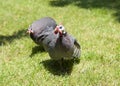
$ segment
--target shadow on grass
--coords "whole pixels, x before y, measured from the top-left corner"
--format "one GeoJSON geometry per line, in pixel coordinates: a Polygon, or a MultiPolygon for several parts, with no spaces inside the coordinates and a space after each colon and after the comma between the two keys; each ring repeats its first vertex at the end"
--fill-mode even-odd
{"type": "Polygon", "coordinates": [[[32,52],[30,56],[31,57],[32,57],[36,54],[41,52],[45,52],[44,48],[41,46],[35,46],[32,48],[32,52]]]}
{"type": "Polygon", "coordinates": [[[59,75],[57,76],[64,75],[62,76],[66,75],[70,75],[72,71],[73,67],[73,62],[74,64],[73,60],[65,60],[61,63],[63,63],[62,66],[61,66],[59,61],[62,61],[60,60],[57,61],[53,60],[47,60],[42,62],[41,62],[45,68],[47,70],[51,73],[55,75],[59,75]]]}
{"type": "Polygon", "coordinates": [[[26,31],[27,30],[22,30],[24,29],[18,31],[14,33],[12,34],[14,35],[3,36],[5,35],[0,35],[0,46],[3,45],[7,44],[5,43],[10,43],[17,39],[19,39],[23,37],[26,37],[27,36],[26,31]]]}
{"type": "Polygon", "coordinates": [[[74,4],[75,6],[79,6],[78,7],[87,9],[92,8],[105,8],[115,10],[115,13],[113,14],[120,23],[120,0],[52,0],[52,2],[51,0],[49,4],[52,6],[61,7],[63,7],[70,4],[74,4]]]}

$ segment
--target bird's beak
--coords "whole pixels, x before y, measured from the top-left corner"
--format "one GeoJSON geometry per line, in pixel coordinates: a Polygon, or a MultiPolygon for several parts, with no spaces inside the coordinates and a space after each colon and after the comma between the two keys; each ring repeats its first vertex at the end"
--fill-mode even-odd
{"type": "Polygon", "coordinates": [[[29,33],[33,33],[33,30],[28,29],[26,33],[31,34],[29,33]]]}

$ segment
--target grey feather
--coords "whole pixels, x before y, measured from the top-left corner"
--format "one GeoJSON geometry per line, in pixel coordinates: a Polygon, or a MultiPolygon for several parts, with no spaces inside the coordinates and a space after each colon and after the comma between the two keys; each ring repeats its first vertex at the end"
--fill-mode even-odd
{"type": "Polygon", "coordinates": [[[30,27],[27,29],[32,29],[34,33],[30,33],[30,36],[35,43],[42,46],[42,40],[45,38],[44,33],[47,32],[54,30],[57,25],[55,20],[49,17],[46,17],[42,18],[38,20],[33,22],[31,26],[30,24],[30,27]]]}
{"type": "Polygon", "coordinates": [[[58,34],[54,34],[54,32],[53,30],[50,34],[49,32],[49,36],[48,34],[47,36],[43,42],[44,47],[47,52],[48,52],[50,57],[55,60],[64,59],[72,59],[76,57],[78,57],[79,59],[80,55],[80,46],[74,38],[68,34],[62,36],[62,37],[58,34]]]}

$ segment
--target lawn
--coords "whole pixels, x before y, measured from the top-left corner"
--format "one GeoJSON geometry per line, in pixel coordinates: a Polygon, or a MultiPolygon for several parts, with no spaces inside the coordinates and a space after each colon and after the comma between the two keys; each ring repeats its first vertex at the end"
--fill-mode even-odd
{"type": "Polygon", "coordinates": [[[0,86],[120,86],[120,9],[120,0],[0,0],[0,58],[0,86]],[[70,70],[66,72],[62,72],[58,66],[53,64],[55,61],[51,61],[49,55],[36,45],[30,38],[26,31],[30,24],[34,21],[45,16],[48,16],[53,18],[59,23],[57,24],[61,23],[65,26],[68,33],[73,35],[77,39],[81,46],[82,50],[81,59],[79,64],[73,65],[70,70]]]}

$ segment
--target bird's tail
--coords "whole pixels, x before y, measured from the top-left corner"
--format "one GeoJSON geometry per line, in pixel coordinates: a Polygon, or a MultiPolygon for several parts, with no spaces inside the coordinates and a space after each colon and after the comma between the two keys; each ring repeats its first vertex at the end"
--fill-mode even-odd
{"type": "Polygon", "coordinates": [[[77,41],[75,39],[74,44],[74,50],[73,57],[78,58],[80,57],[81,53],[81,47],[77,41]]]}
{"type": "Polygon", "coordinates": [[[80,52],[81,54],[80,48],[79,48],[75,46],[74,45],[74,50],[73,57],[78,58],[80,57],[80,52]]]}

